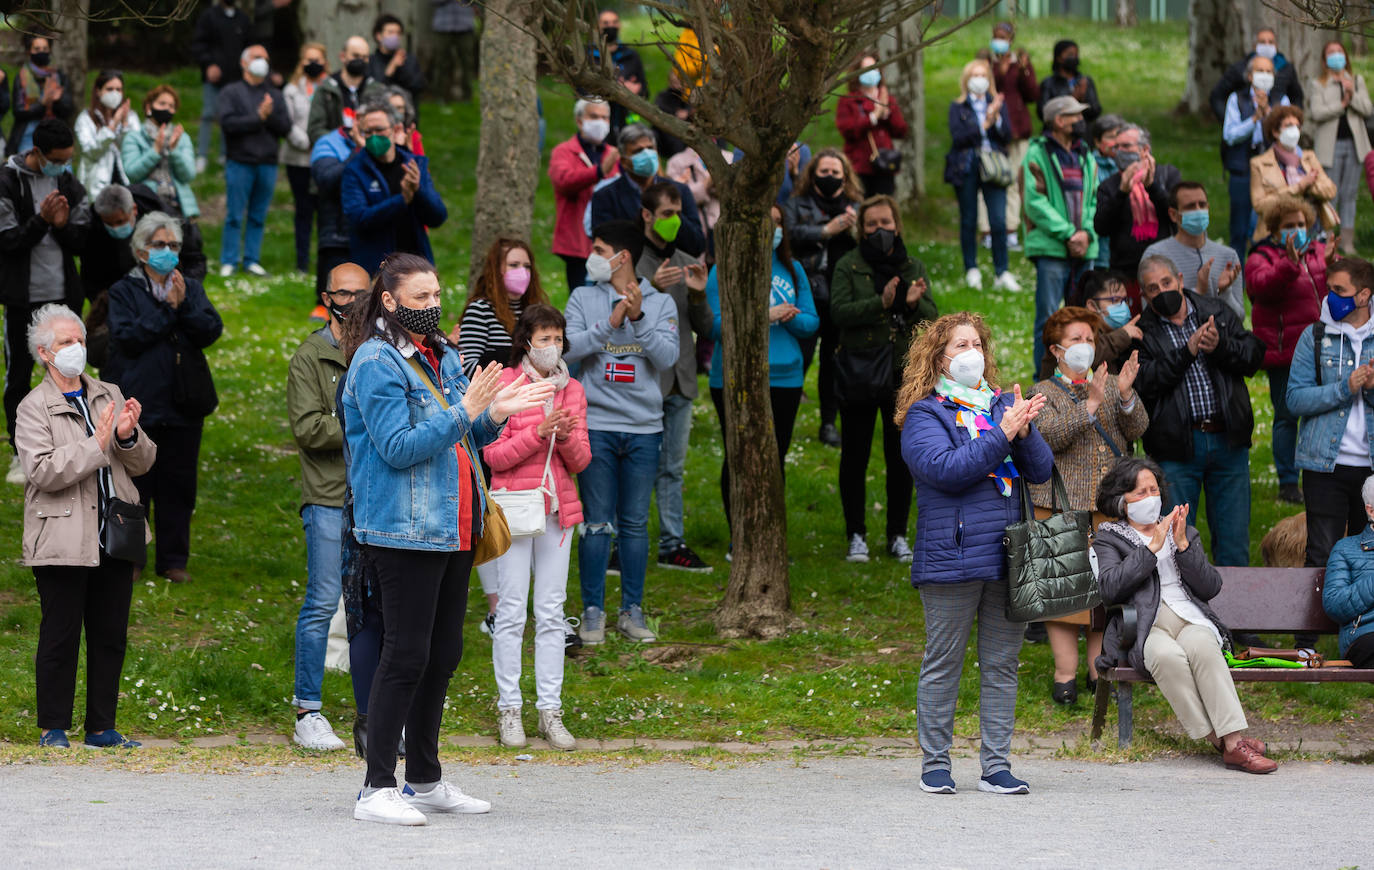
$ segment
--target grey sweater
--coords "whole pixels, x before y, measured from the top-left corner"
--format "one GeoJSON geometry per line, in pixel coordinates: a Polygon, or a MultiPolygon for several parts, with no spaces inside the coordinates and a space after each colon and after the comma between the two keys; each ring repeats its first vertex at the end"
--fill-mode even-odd
{"type": "MultiPolygon", "coordinates": [[[[694,297],[685,280],[665,289],[675,304],[679,327],[679,353],[676,363],[663,371],[659,382],[664,398],[676,391],[686,398],[693,399],[698,397],[696,338],[710,335],[713,325],[713,314],[704,290],[694,297]],[[689,324],[688,328],[682,328],[681,324],[689,324]]],[[[645,281],[651,281],[655,273],[664,260],[663,254],[647,242],[636,266],[636,274],[645,281]]],[[[683,267],[700,262],[700,259],[675,248],[666,260],[670,265],[683,267]]]]}
{"type": "Polygon", "coordinates": [[[1240,264],[1240,259],[1232,247],[1208,239],[1200,250],[1177,241],[1177,235],[1154,243],[1144,250],[1143,257],[1158,255],[1166,257],[1172,261],[1181,273],[1184,287],[1204,295],[1218,296],[1235,312],[1239,321],[1243,324],[1245,316],[1245,300],[1243,274],[1239,274],[1224,293],[1218,293],[1218,283],[1223,270],[1232,263],[1240,264]],[[1209,260],[1214,260],[1209,273],[1209,287],[1198,289],[1197,282],[1199,270],[1209,260]]]}

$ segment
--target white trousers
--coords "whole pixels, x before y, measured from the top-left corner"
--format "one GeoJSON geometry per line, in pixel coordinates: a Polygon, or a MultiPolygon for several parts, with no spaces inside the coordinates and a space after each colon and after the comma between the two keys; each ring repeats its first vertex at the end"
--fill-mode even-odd
{"type": "Polygon", "coordinates": [[[560,528],[558,514],[548,516],[545,532],[541,535],[514,538],[510,549],[494,562],[499,600],[496,610],[492,654],[499,709],[519,709],[522,705],[520,686],[522,648],[527,609],[532,603],[535,626],[535,672],[538,710],[561,709],[561,688],[563,682],[566,626],[564,612],[573,531],[560,528]],[[533,593],[531,602],[531,573],[533,577],[533,593]]]}

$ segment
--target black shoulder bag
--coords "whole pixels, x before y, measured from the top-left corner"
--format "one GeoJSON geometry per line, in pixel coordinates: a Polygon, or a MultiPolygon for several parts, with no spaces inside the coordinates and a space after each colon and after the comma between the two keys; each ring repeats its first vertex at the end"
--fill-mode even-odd
{"type": "Polygon", "coordinates": [[[127,561],[139,567],[146,565],[147,553],[146,526],[146,511],[143,505],[129,503],[112,496],[107,501],[104,519],[104,535],[103,544],[106,554],[113,558],[127,561]]]}

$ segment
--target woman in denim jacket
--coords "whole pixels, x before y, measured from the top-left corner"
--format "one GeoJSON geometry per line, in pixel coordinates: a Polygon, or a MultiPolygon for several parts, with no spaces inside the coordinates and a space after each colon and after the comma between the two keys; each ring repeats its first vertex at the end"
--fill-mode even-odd
{"type": "Polygon", "coordinates": [[[341,401],[349,459],[348,476],[353,492],[353,536],[361,546],[381,603],[384,641],[370,696],[366,779],[354,810],[354,819],[412,825],[426,823],[422,812],[487,813],[490,803],[468,796],[440,777],[438,735],[446,691],[462,652],[462,627],[474,546],[482,535],[485,503],[475,451],[495,440],[509,415],[540,406],[554,392],[551,384],[526,384],[522,377],[502,387],[499,363],[477,371],[470,382],[462,373],[459,355],[439,330],[441,288],[433,265],[421,257],[400,253],[383,261],[365,310],[351,320],[343,347],[350,363],[341,401]],[[394,773],[403,725],[407,733],[406,787],[398,791],[394,773]]]}

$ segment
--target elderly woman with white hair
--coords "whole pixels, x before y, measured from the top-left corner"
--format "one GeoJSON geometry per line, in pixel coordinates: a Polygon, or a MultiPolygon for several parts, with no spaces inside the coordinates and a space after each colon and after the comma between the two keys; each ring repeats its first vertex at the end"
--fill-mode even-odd
{"type": "Polygon", "coordinates": [[[189,581],[187,570],[191,515],[195,505],[198,457],[204,418],[214,411],[218,400],[203,349],[217,341],[223,324],[200,282],[185,276],[178,268],[183,233],[179,221],[163,212],[154,212],[139,219],[130,241],[137,266],[108,290],[109,357],[103,373],[127,394],[138,396],[144,407],[144,426],[160,447],[156,465],[134,481],[144,502],[153,512],[156,548],[155,573],[178,583],[189,581]]]}
{"type": "Polygon", "coordinates": [[[42,747],[69,747],[66,732],[72,728],[77,663],[84,624],[87,652],[85,744],[94,747],[139,747],[114,729],[119,686],[125,650],[134,568],[106,528],[124,518],[140,498],[132,479],[154,465],[155,443],[138,427],[142,408],[138,399],[125,398],[117,386],[85,375],[85,328],[80,318],[64,305],[54,303],[38,308],[27,331],[28,352],[46,368],[44,379],[18,405],[15,443],[26,476],[22,553],[35,578],[42,611],[35,665],[37,723],[42,747]]]}

